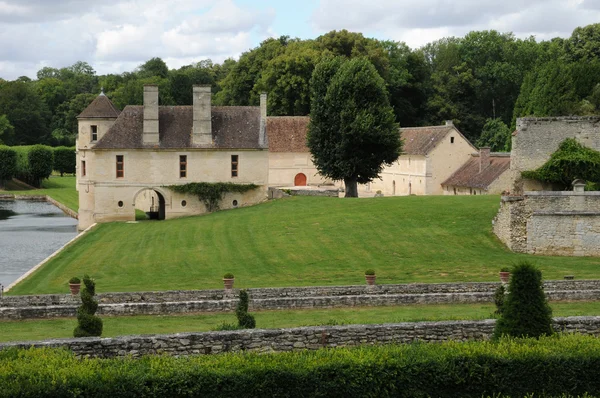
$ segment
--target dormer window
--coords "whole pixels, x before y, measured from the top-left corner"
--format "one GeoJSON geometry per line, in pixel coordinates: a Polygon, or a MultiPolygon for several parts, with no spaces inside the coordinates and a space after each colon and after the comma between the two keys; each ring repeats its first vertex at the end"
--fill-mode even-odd
{"type": "Polygon", "coordinates": [[[92,125],[91,128],[91,140],[92,142],[97,141],[97,130],[98,130],[96,125],[92,125]]]}

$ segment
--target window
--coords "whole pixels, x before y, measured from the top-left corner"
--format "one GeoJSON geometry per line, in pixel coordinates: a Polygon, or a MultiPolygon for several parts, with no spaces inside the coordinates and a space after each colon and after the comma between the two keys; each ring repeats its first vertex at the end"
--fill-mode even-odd
{"type": "Polygon", "coordinates": [[[187,176],[187,155],[180,155],[179,158],[179,166],[180,178],[186,178],[187,176]]]}
{"type": "Polygon", "coordinates": [[[122,155],[116,155],[116,177],[119,178],[123,178],[124,176],[124,156],[122,155]]]}
{"type": "Polygon", "coordinates": [[[92,125],[91,128],[91,141],[97,141],[97,130],[98,130],[96,125],[92,125]]]}
{"type": "Polygon", "coordinates": [[[86,161],[81,161],[81,176],[86,176],[86,161]]]}
{"type": "Polygon", "coordinates": [[[231,177],[238,177],[238,155],[231,155],[231,177]]]}
{"type": "Polygon", "coordinates": [[[454,143],[454,137],[450,137],[450,142],[451,144],[454,143]]]}
{"type": "Polygon", "coordinates": [[[124,202],[122,201],[118,201],[118,207],[121,208],[124,206],[124,202]]]}

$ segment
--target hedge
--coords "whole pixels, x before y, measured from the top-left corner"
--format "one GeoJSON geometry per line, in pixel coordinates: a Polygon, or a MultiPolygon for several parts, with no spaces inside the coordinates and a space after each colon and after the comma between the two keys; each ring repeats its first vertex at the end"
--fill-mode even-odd
{"type": "Polygon", "coordinates": [[[76,169],[76,155],[74,147],[65,147],[63,146],[54,148],[54,170],[58,171],[62,177],[64,173],[74,174],[76,169]]]}
{"type": "Polygon", "coordinates": [[[600,395],[598,371],[600,364],[600,341],[596,338],[578,335],[564,335],[559,337],[545,337],[538,339],[501,339],[498,343],[484,342],[396,345],[330,349],[273,354],[244,353],[177,358],[166,356],[149,356],[138,359],[78,359],[68,351],[50,348],[21,350],[13,348],[0,351],[0,397],[47,397],[51,396],[122,397],[138,396],[155,397],[177,396],[238,397],[419,397],[546,396],[600,395]]]}
{"type": "Polygon", "coordinates": [[[17,155],[16,151],[9,147],[0,145],[0,187],[2,187],[5,181],[11,180],[16,174],[17,168],[17,155]]]}
{"type": "Polygon", "coordinates": [[[20,146],[10,147],[17,152],[17,168],[16,177],[21,180],[29,184],[39,187],[42,179],[49,177],[52,172],[53,166],[53,150],[51,147],[42,145],[35,145],[31,146],[20,146]]]}

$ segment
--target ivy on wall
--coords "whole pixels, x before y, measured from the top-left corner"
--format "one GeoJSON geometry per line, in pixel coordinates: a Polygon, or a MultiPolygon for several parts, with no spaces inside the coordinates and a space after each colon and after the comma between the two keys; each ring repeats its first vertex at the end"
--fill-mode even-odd
{"type": "Polygon", "coordinates": [[[178,193],[192,194],[197,196],[199,200],[203,202],[209,212],[215,211],[219,209],[219,204],[225,193],[244,193],[252,190],[258,188],[258,185],[254,184],[218,183],[197,182],[180,185],[171,185],[166,188],[178,193]]]}
{"type": "Polygon", "coordinates": [[[558,183],[570,188],[571,183],[576,179],[582,179],[592,183],[600,183],[600,152],[592,149],[581,144],[573,138],[568,138],[561,143],[557,151],[553,153],[548,161],[538,169],[530,171],[524,171],[520,174],[525,178],[545,182],[558,183]]]}

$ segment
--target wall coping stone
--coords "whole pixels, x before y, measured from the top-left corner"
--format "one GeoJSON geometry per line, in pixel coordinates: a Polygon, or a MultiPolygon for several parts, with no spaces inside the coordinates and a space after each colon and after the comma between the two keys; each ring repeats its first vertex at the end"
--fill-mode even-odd
{"type": "Polygon", "coordinates": [[[593,197],[600,196],[600,191],[586,191],[582,192],[566,191],[525,191],[523,196],[545,196],[543,197],[552,196],[556,196],[560,197],[569,196],[588,196],[593,197]]]}

